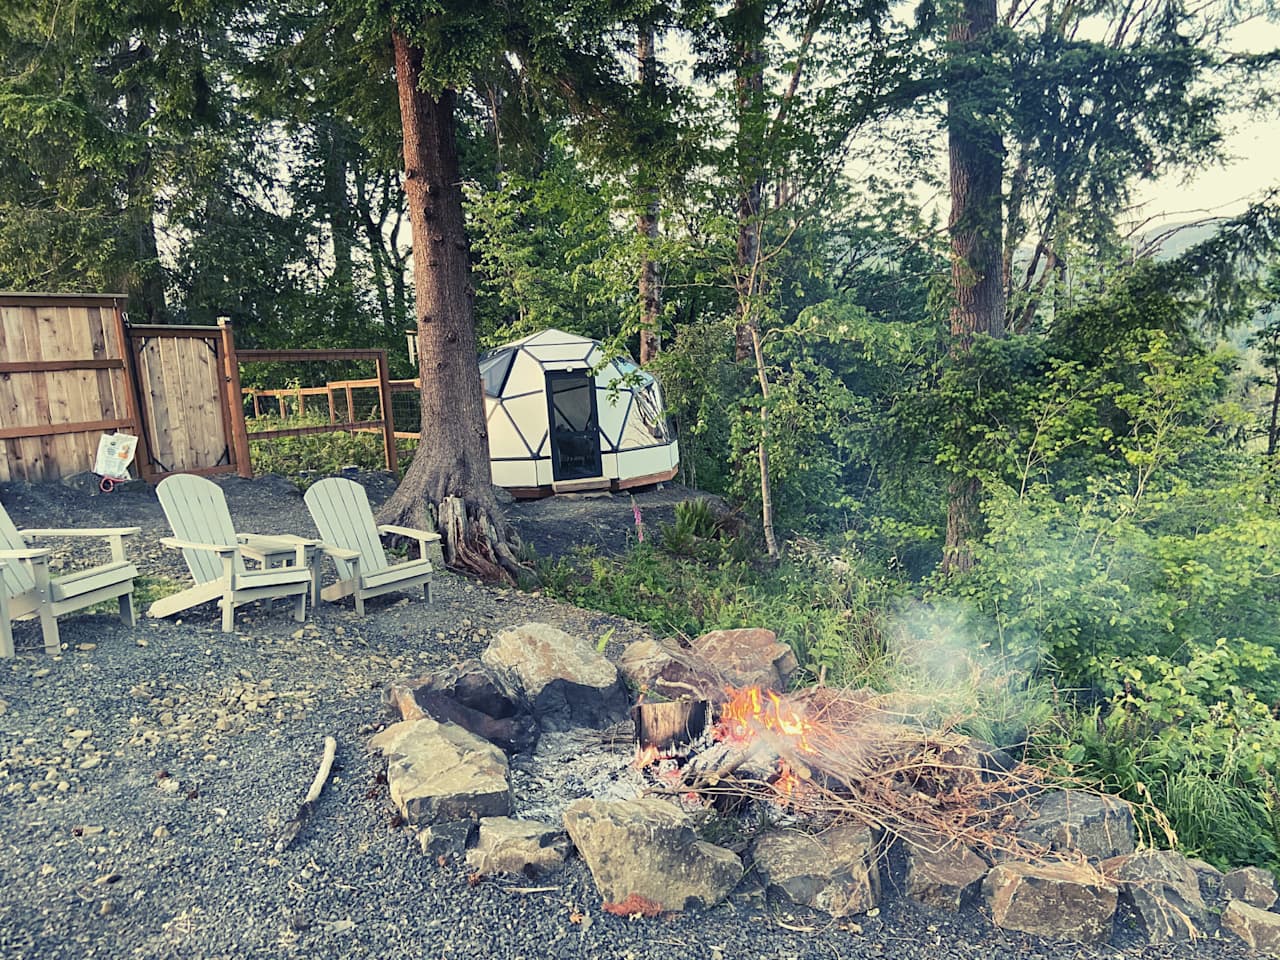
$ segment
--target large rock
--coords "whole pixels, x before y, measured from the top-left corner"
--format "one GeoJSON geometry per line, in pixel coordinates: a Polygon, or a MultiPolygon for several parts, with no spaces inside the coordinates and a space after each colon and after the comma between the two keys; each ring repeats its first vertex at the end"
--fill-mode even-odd
{"type": "Polygon", "coordinates": [[[538,731],[530,713],[520,711],[518,704],[502,692],[497,682],[478,661],[472,660],[436,674],[413,680],[392,681],[384,690],[384,702],[393,713],[405,721],[429,717],[440,722],[454,723],[512,753],[530,751],[536,743],[538,731]]]}
{"type": "Polygon", "coordinates": [[[1119,890],[1095,870],[1084,864],[1062,863],[1036,864],[1010,861],[993,867],[984,881],[982,891],[997,926],[1046,937],[1091,942],[1110,938],[1119,890]]]}
{"type": "Polygon", "coordinates": [[[880,885],[876,837],[868,826],[850,823],[837,825],[819,834],[808,834],[790,830],[780,830],[764,834],[755,841],[753,852],[755,865],[766,885],[794,902],[821,910],[837,918],[866,912],[880,903],[880,885]]]}
{"type": "Polygon", "coordinates": [[[1275,878],[1269,871],[1256,867],[1246,867],[1233,870],[1225,875],[1222,884],[1222,894],[1229,899],[1240,900],[1252,906],[1268,911],[1277,902],[1277,894],[1275,878]]]}
{"type": "Polygon", "coordinates": [[[423,855],[439,858],[462,857],[476,827],[475,820],[467,820],[443,822],[430,825],[419,832],[418,839],[423,855]]]}
{"type": "Polygon", "coordinates": [[[510,814],[512,804],[506,756],[497,746],[455,725],[426,718],[394,724],[370,740],[370,749],[381,752],[388,760],[387,775],[391,796],[407,823],[421,824],[510,814]]]}
{"type": "Polygon", "coordinates": [[[552,825],[543,822],[502,817],[481,819],[476,846],[467,852],[467,862],[472,869],[481,874],[508,873],[533,877],[562,866],[568,851],[568,841],[563,831],[552,825]]]}
{"type": "Polygon", "coordinates": [[[735,687],[759,686],[767,689],[782,690],[797,667],[797,660],[789,644],[779,642],[774,631],[760,628],[741,628],[711,631],[696,638],[690,645],[692,652],[707,662],[716,665],[724,677],[735,687]]]}
{"type": "Polygon", "coordinates": [[[625,718],[630,701],[619,679],[616,667],[587,642],[546,624],[529,623],[498,633],[482,654],[482,661],[505,691],[526,703],[543,729],[562,730],[580,726],[600,727],[625,718]]]}
{"type": "Polygon", "coordinates": [[[904,846],[906,869],[906,892],[909,897],[925,905],[939,909],[958,911],[966,895],[976,890],[988,870],[988,864],[967,846],[955,843],[939,847],[906,839],[904,846]]]}
{"type": "Polygon", "coordinates": [[[759,687],[772,690],[783,690],[796,666],[795,655],[788,645],[778,642],[773,631],[760,628],[742,628],[709,632],[694,640],[687,649],[674,650],[668,647],[653,651],[642,661],[640,650],[632,654],[630,672],[641,686],[672,699],[691,698],[721,702],[726,699],[726,688],[759,687]],[[669,659],[662,663],[663,654],[669,659]]]}
{"type": "Polygon", "coordinates": [[[576,800],[564,812],[564,823],[571,839],[587,863],[597,887],[606,902],[618,904],[630,899],[670,910],[712,906],[724,898],[743,877],[743,864],[734,853],[698,839],[685,815],[668,802],[651,797],[627,801],[576,800]]]}
{"type": "Polygon", "coordinates": [[[1135,921],[1148,942],[1161,943],[1194,939],[1200,935],[1207,915],[1196,871],[1184,856],[1174,851],[1143,850],[1133,854],[1107,861],[1102,866],[1109,879],[1119,882],[1121,897],[1132,911],[1135,921]]]}
{"type": "Polygon", "coordinates": [[[648,691],[664,668],[674,660],[674,653],[660,641],[651,639],[633,642],[624,648],[618,661],[618,670],[632,688],[641,692],[648,691]]]}
{"type": "Polygon", "coordinates": [[[1253,951],[1271,956],[1280,956],[1280,915],[1252,905],[1241,899],[1233,899],[1228,902],[1221,917],[1221,927],[1243,940],[1253,951]]]}
{"type": "Polygon", "coordinates": [[[1019,828],[1018,835],[1022,840],[1056,851],[1077,851],[1090,858],[1103,860],[1132,853],[1135,848],[1135,824],[1131,806],[1121,799],[1074,790],[1048,790],[1035,802],[1032,814],[1019,828]]]}

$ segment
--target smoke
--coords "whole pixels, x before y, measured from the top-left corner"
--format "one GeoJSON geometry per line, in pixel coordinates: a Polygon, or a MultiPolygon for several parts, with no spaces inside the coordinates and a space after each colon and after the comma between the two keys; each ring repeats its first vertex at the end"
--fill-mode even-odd
{"type": "Polygon", "coordinates": [[[963,602],[948,599],[929,602],[914,600],[900,602],[890,615],[884,633],[887,652],[894,667],[893,675],[895,691],[910,707],[915,721],[931,726],[953,726],[1004,748],[1022,747],[1035,730],[1052,716],[1052,691],[1035,677],[1036,655],[1032,652],[1015,658],[1002,653],[996,623],[963,602]]]}

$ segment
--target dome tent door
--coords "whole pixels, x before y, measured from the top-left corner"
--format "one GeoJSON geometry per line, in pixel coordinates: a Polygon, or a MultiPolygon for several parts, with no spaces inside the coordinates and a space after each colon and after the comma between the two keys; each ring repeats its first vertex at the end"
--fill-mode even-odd
{"type": "Polygon", "coordinates": [[[565,481],[598,477],[602,475],[601,444],[597,413],[595,384],[588,371],[547,371],[546,376],[550,426],[551,453],[554,481],[565,481]]]}

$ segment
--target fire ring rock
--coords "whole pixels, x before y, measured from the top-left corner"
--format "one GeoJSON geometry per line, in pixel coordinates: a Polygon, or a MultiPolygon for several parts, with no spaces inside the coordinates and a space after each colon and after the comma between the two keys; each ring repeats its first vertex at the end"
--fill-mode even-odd
{"type": "Polygon", "coordinates": [[[1267,870],[1257,867],[1245,867],[1236,869],[1225,875],[1222,885],[1223,895],[1230,899],[1243,901],[1254,907],[1268,911],[1277,902],[1277,890],[1274,876],[1267,870]]]}
{"type": "Polygon", "coordinates": [[[1064,863],[1035,864],[1022,862],[998,864],[989,872],[983,884],[983,893],[996,926],[1041,936],[1089,942],[1106,940],[1110,937],[1118,899],[1118,889],[1092,868],[1084,864],[1064,863]]]}
{"type": "Polygon", "coordinates": [[[619,678],[617,668],[590,644],[547,624],[529,623],[497,633],[481,656],[481,660],[506,692],[527,703],[542,729],[565,730],[581,726],[600,727],[625,719],[630,703],[619,678]]]}
{"type": "Polygon", "coordinates": [[[1077,790],[1050,790],[1040,798],[1032,815],[1018,829],[1020,839],[1057,851],[1077,851],[1092,859],[1101,860],[1133,853],[1135,849],[1135,823],[1131,807],[1126,801],[1110,796],[1101,796],[1077,790]]]}
{"type": "Polygon", "coordinates": [[[1184,856],[1174,851],[1143,850],[1130,855],[1105,862],[1101,867],[1112,880],[1119,881],[1122,901],[1131,909],[1137,925],[1149,943],[1160,943],[1191,940],[1199,936],[1207,913],[1200,891],[1198,878],[1194,869],[1184,856]]]}
{"type": "Polygon", "coordinates": [[[1227,902],[1221,918],[1221,927],[1243,940],[1253,950],[1261,954],[1275,956],[1280,954],[1280,915],[1254,906],[1243,900],[1234,899],[1227,902]]]}
{"type": "Polygon", "coordinates": [[[569,848],[563,831],[548,823],[504,817],[493,817],[480,820],[477,844],[466,855],[468,865],[477,872],[483,874],[507,873],[536,876],[562,866],[569,848]]]}
{"type": "Polygon", "coordinates": [[[510,814],[512,803],[506,755],[498,747],[456,725],[425,718],[394,724],[371,739],[369,749],[381,752],[388,760],[387,777],[391,795],[405,821],[413,825],[510,814]]]}
{"type": "Polygon", "coordinates": [[[753,850],[755,864],[768,887],[796,903],[816,908],[838,918],[866,912],[878,904],[881,893],[876,838],[870,828],[861,824],[839,824],[819,834],[807,834],[792,830],[768,832],[756,840],[753,850]]]}
{"type": "Polygon", "coordinates": [[[930,844],[907,839],[903,843],[906,863],[906,891],[908,896],[924,905],[943,910],[958,911],[966,895],[975,890],[987,872],[987,864],[969,847],[956,843],[948,845],[930,844]]]}
{"type": "Polygon", "coordinates": [[[588,865],[597,887],[606,903],[620,903],[631,898],[664,910],[680,910],[695,907],[710,907],[724,899],[740,880],[744,872],[741,860],[731,851],[697,839],[686,816],[668,802],[653,797],[627,801],[598,801],[584,798],[571,803],[563,815],[566,831],[588,865]]]}

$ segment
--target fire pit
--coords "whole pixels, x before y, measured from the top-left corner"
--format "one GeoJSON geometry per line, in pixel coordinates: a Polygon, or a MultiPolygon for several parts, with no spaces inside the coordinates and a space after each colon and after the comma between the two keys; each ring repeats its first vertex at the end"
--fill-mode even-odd
{"type": "Polygon", "coordinates": [[[1090,941],[1108,937],[1120,888],[1093,864],[1133,854],[1135,821],[1128,805],[1110,798],[1046,788],[1041,773],[970,737],[926,727],[901,698],[820,687],[784,693],[790,653],[766,631],[722,631],[681,650],[643,643],[623,656],[623,669],[638,695],[632,703],[614,667],[588,643],[545,625],[530,624],[498,634],[481,659],[441,675],[390,685],[386,699],[400,719],[371,743],[387,756],[391,798],[433,856],[464,855],[477,872],[555,870],[568,849],[561,828],[591,870],[606,910],[631,915],[709,906],[728,895],[744,876],[746,856],[770,891],[838,917],[868,911],[878,904],[888,849],[900,850],[905,873],[897,885],[915,900],[955,910],[982,891],[998,924],[1090,941]],[[1041,909],[1049,892],[1072,910],[1041,909]],[[710,823],[718,824],[719,844],[703,838],[710,823]]]}

